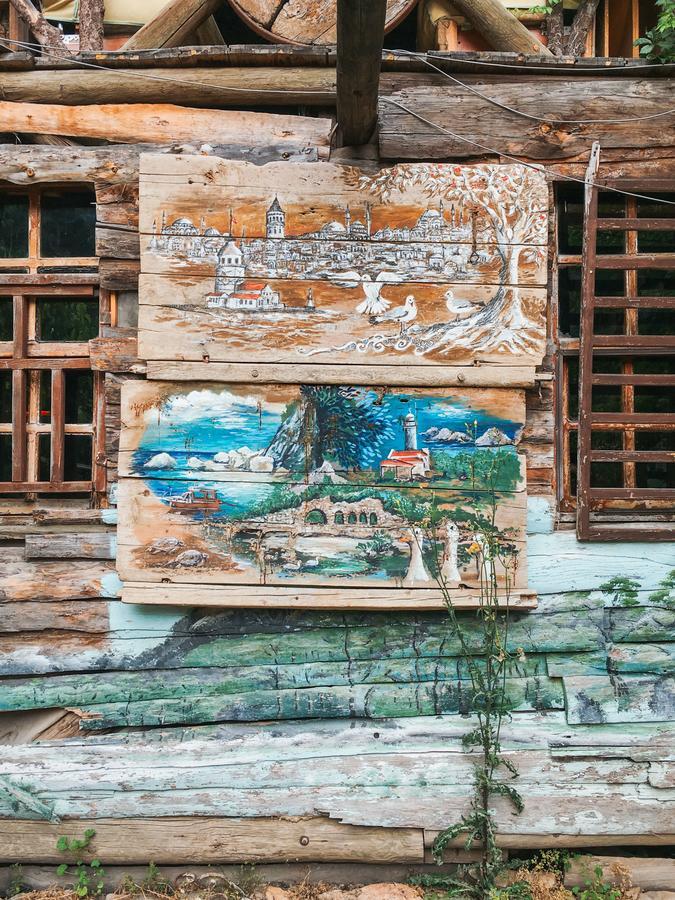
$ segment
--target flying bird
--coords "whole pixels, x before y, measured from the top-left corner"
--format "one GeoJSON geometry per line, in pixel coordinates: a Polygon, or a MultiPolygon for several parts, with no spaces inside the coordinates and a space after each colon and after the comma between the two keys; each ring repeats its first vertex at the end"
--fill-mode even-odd
{"type": "Polygon", "coordinates": [[[402,334],[405,326],[411,323],[417,316],[418,311],[415,297],[411,294],[406,297],[404,305],[395,308],[381,315],[377,315],[371,316],[370,320],[372,324],[391,322],[399,323],[402,334]]]}
{"type": "Polygon", "coordinates": [[[480,309],[479,305],[474,304],[467,300],[455,297],[451,290],[447,290],[445,294],[446,305],[449,312],[453,314],[454,320],[466,318],[472,315],[480,309]]]}
{"type": "Polygon", "coordinates": [[[388,282],[396,281],[398,277],[393,273],[383,271],[378,274],[375,281],[372,281],[369,275],[365,274],[363,276],[362,286],[366,299],[359,304],[356,308],[356,312],[366,315],[379,315],[385,312],[391,305],[392,302],[380,296],[384,284],[388,282]]]}

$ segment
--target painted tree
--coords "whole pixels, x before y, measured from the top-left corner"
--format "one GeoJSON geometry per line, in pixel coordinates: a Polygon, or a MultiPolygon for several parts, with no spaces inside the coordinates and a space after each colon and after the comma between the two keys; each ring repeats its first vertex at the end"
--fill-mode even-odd
{"type": "Polygon", "coordinates": [[[541,352],[544,332],[543,310],[527,311],[522,301],[519,279],[521,262],[536,262],[546,252],[547,232],[547,199],[540,174],[525,166],[483,166],[469,167],[426,164],[413,167],[398,166],[382,172],[374,178],[363,177],[358,185],[361,189],[376,194],[380,200],[387,201],[396,193],[404,194],[415,187],[431,200],[458,204],[476,209],[480,219],[481,239],[492,241],[501,260],[500,286],[490,301],[470,316],[428,327],[414,326],[408,329],[408,340],[405,348],[399,340],[396,348],[405,349],[411,346],[420,354],[434,350],[449,351],[455,348],[467,348],[507,352],[541,352]]]}

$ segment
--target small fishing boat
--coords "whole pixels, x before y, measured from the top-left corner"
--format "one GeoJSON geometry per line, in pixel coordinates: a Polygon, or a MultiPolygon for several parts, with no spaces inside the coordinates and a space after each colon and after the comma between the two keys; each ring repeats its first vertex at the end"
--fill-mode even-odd
{"type": "Polygon", "coordinates": [[[215,490],[211,489],[202,488],[200,489],[190,489],[181,495],[169,498],[169,503],[170,509],[183,512],[202,511],[216,511],[220,510],[221,502],[218,497],[215,490]]]}

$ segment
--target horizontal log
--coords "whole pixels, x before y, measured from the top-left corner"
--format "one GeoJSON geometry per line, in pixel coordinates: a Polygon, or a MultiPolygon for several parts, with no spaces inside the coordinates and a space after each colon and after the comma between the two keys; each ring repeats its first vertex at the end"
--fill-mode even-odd
{"type": "Polygon", "coordinates": [[[114,559],[116,554],[116,542],[114,534],[102,532],[49,535],[32,534],[26,537],[25,546],[25,555],[27,559],[100,559],[107,560],[114,559]]]}
{"type": "Polygon", "coordinates": [[[97,598],[111,595],[106,592],[105,584],[114,574],[114,566],[110,562],[100,561],[92,562],[80,560],[33,562],[25,559],[22,554],[4,551],[0,556],[0,602],[25,601],[29,600],[44,601],[97,598]]]}
{"type": "MultiPolygon", "coordinates": [[[[212,863],[307,860],[416,863],[424,861],[423,832],[418,829],[363,828],[348,826],[323,818],[291,820],[267,819],[188,818],[168,817],[155,819],[98,819],[95,823],[96,834],[91,843],[91,851],[107,863],[146,864],[151,860],[160,865],[171,864],[212,863]]],[[[64,826],[46,823],[0,820],[0,861],[13,864],[22,862],[61,863],[65,856],[55,848],[57,839],[64,832],[64,826]]],[[[92,824],[91,820],[69,820],[66,827],[70,835],[79,836],[92,824]]]]}
{"type": "Polygon", "coordinates": [[[97,338],[89,341],[89,361],[92,369],[96,371],[113,372],[144,373],[145,365],[138,357],[137,339],[135,329],[129,329],[134,334],[97,338]]]}
{"type": "Polygon", "coordinates": [[[110,291],[137,291],[140,271],[140,260],[134,259],[118,259],[106,258],[100,260],[99,267],[100,286],[110,291]]]}
{"type": "Polygon", "coordinates": [[[584,79],[465,79],[468,85],[490,99],[486,99],[469,90],[453,89],[437,82],[432,86],[408,86],[410,75],[397,76],[401,88],[380,98],[380,155],[386,159],[457,158],[485,155],[485,146],[501,153],[541,160],[565,159],[588,151],[593,140],[599,140],[604,148],[647,148],[672,145],[672,138],[661,117],[641,122],[639,130],[634,127],[633,117],[661,112],[670,106],[667,81],[647,79],[626,80],[616,78],[584,79]],[[574,124],[581,120],[611,119],[626,119],[623,124],[574,124]],[[533,120],[495,106],[490,100],[534,116],[533,120]],[[572,125],[559,124],[553,120],[568,120],[572,125]],[[546,97],[545,109],[540,102],[543,92],[546,97]],[[415,116],[428,120],[439,127],[425,123],[415,116]],[[401,108],[396,103],[408,108],[414,115],[401,108]],[[470,145],[472,140],[483,146],[470,145]]]}
{"type": "Polygon", "coordinates": [[[146,68],[141,72],[131,69],[118,68],[102,71],[88,69],[47,71],[9,72],[2,76],[2,98],[6,101],[74,105],[137,103],[177,103],[199,107],[217,107],[286,106],[297,105],[330,107],[336,103],[336,77],[334,69],[285,67],[281,79],[278,67],[243,68],[237,67],[211,67],[180,70],[173,74],[165,69],[146,68]]]}
{"type": "Polygon", "coordinates": [[[49,134],[96,138],[129,143],[187,141],[201,141],[209,143],[228,143],[248,146],[276,144],[303,145],[320,148],[327,157],[332,121],[325,119],[251,112],[195,109],[167,104],[104,104],[93,106],[67,106],[41,103],[35,104],[0,101],[0,131],[30,134],[49,134]]]}
{"type": "MultiPolygon", "coordinates": [[[[0,618],[0,633],[13,634],[44,631],[52,629],[69,632],[107,634],[110,627],[107,601],[96,602],[91,600],[55,600],[49,603],[25,601],[15,603],[3,603],[0,618]]],[[[3,703],[0,699],[0,709],[3,703]]],[[[35,708],[33,705],[25,708],[35,708]]]]}
{"type": "Polygon", "coordinates": [[[675,887],[675,860],[670,858],[614,856],[596,855],[571,859],[569,868],[566,872],[564,882],[566,887],[584,887],[589,876],[599,867],[602,871],[602,881],[611,885],[620,886],[628,873],[631,885],[638,885],[644,891],[667,891],[675,887]]]}

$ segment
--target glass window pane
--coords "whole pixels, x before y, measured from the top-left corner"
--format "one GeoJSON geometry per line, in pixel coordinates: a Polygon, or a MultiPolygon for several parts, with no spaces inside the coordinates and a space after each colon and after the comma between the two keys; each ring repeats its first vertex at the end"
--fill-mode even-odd
{"type": "Polygon", "coordinates": [[[603,255],[608,255],[626,252],[626,232],[619,230],[598,230],[596,234],[596,253],[603,255]]]}
{"type": "Polygon", "coordinates": [[[634,389],[634,406],[635,412],[642,413],[659,413],[666,414],[675,412],[675,391],[672,387],[654,386],[636,386],[634,389]]]}
{"type": "Polygon", "coordinates": [[[637,214],[639,218],[675,218],[675,192],[654,192],[649,189],[648,193],[651,199],[637,199],[637,214]]]}
{"type": "Polygon", "coordinates": [[[44,370],[39,373],[40,377],[39,424],[49,424],[51,421],[51,370],[44,370]]]}
{"type": "Polygon", "coordinates": [[[594,385],[592,389],[592,412],[619,412],[622,408],[622,394],[620,386],[594,385]]]}
{"type": "Polygon", "coordinates": [[[576,496],[577,486],[577,461],[578,435],[576,431],[572,431],[569,435],[569,456],[570,486],[571,494],[576,496]]]}
{"type": "Polygon", "coordinates": [[[12,341],[13,337],[13,297],[3,296],[0,299],[0,341],[12,341]]]}
{"type": "Polygon", "coordinates": [[[600,431],[592,431],[591,436],[591,448],[594,450],[619,450],[623,449],[623,433],[620,431],[613,431],[604,430],[600,431]]]}
{"type": "Polygon", "coordinates": [[[632,360],[634,373],[639,374],[675,374],[675,357],[669,356],[653,356],[649,357],[634,357],[632,360]]]}
{"type": "Polygon", "coordinates": [[[87,424],[92,422],[93,414],[93,375],[91,371],[66,371],[65,378],[65,423],[70,424],[87,424]]]}
{"type": "Polygon", "coordinates": [[[596,296],[625,296],[625,277],[623,271],[618,270],[596,269],[595,290],[596,296]]]}
{"type": "Polygon", "coordinates": [[[93,257],[95,253],[95,219],[96,215],[95,198],[93,191],[87,190],[77,191],[46,191],[41,194],[40,256],[44,257],[93,257]]]}
{"type": "Polygon", "coordinates": [[[51,480],[51,436],[48,434],[40,434],[38,437],[38,481],[47,482],[51,480]]]}
{"type": "Polygon", "coordinates": [[[594,312],[594,333],[600,335],[615,335],[624,333],[625,317],[624,310],[596,308],[594,312]]]}
{"type": "Polygon", "coordinates": [[[578,357],[568,357],[565,362],[567,373],[568,395],[568,419],[576,420],[578,416],[579,370],[579,361],[578,357]]]}
{"type": "Polygon", "coordinates": [[[638,333],[642,335],[671,335],[675,334],[675,310],[661,309],[640,309],[638,312],[638,333]]]}
{"type": "Polygon", "coordinates": [[[675,451],[675,431],[657,431],[637,430],[635,433],[635,449],[642,451],[675,451]]]}
{"type": "Polygon", "coordinates": [[[557,197],[558,223],[558,249],[560,254],[580,254],[582,250],[582,228],[584,197],[584,191],[583,186],[575,184],[566,184],[558,186],[557,197]]]}
{"type": "Polygon", "coordinates": [[[626,211],[624,198],[611,191],[599,191],[598,196],[598,218],[624,218],[626,211]]]}
{"type": "MultiPolygon", "coordinates": [[[[637,200],[637,213],[639,218],[675,218],[675,193],[656,193],[653,200],[637,200]]],[[[655,231],[638,231],[638,252],[675,252],[675,231],[655,231]]]]}
{"type": "Polygon", "coordinates": [[[637,487],[665,489],[673,488],[675,485],[675,464],[669,463],[637,463],[635,467],[637,487]]]}
{"type": "Polygon", "coordinates": [[[92,469],[92,437],[88,435],[70,435],[66,434],[64,440],[64,481],[91,481],[92,469]]]}
{"type": "Polygon", "coordinates": [[[623,373],[623,358],[615,356],[593,355],[593,372],[597,374],[619,374],[623,373]]]}
{"type": "Polygon", "coordinates": [[[12,446],[12,439],[10,434],[0,434],[0,481],[4,482],[8,482],[12,480],[11,464],[12,446]]]}
{"type": "Polygon", "coordinates": [[[37,338],[41,341],[84,342],[98,336],[98,303],[96,299],[85,298],[41,297],[37,299],[37,338]]]}
{"type": "Polygon", "coordinates": [[[621,463],[603,462],[593,462],[590,467],[591,486],[599,488],[614,488],[623,486],[623,467],[621,463]]]}
{"type": "Polygon", "coordinates": [[[0,373],[0,422],[9,424],[12,420],[12,372],[8,370],[2,370],[0,373]]]}
{"type": "Polygon", "coordinates": [[[558,286],[559,330],[562,335],[573,337],[579,337],[580,300],[581,284],[581,267],[564,267],[559,270],[558,286]]]}
{"type": "Polygon", "coordinates": [[[638,296],[675,296],[675,270],[642,269],[644,270],[638,270],[638,296]]]}
{"type": "Polygon", "coordinates": [[[0,195],[0,258],[24,258],[28,256],[29,243],[28,238],[29,204],[28,196],[8,193],[0,195]]]}

